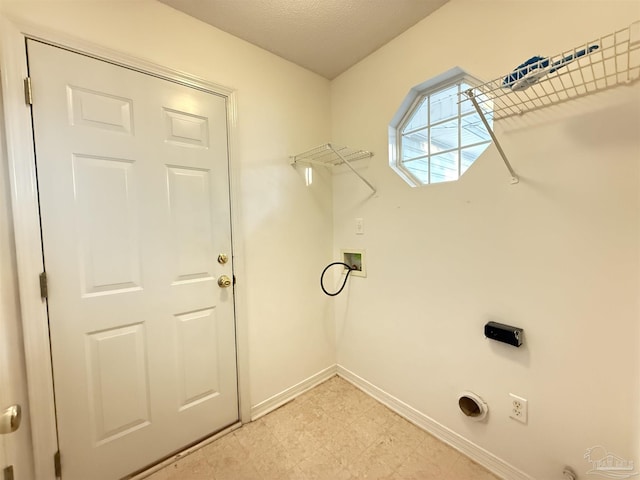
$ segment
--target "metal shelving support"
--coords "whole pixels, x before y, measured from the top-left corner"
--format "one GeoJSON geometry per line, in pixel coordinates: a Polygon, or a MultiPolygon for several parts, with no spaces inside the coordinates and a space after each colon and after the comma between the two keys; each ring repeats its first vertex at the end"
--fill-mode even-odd
{"type": "Polygon", "coordinates": [[[463,92],[460,97],[460,102],[470,101],[482,120],[494,142],[512,177],[512,183],[517,183],[518,179],[485,116],[490,115],[495,121],[526,113],[621,85],[627,85],[637,82],[640,78],[640,21],[636,21],[628,27],[548,58],[539,56],[533,57],[507,74],[463,92]]]}
{"type": "Polygon", "coordinates": [[[344,164],[375,193],[377,189],[367,180],[352,166],[351,162],[372,157],[373,153],[368,151],[360,150],[354,150],[347,147],[338,147],[331,144],[327,143],[291,157],[291,165],[295,166],[298,162],[302,163],[327,167],[331,167],[344,164]]]}
{"type": "Polygon", "coordinates": [[[490,136],[495,144],[496,147],[505,164],[511,175],[511,184],[519,183],[519,179],[517,175],[513,169],[504,152],[497,138],[476,99],[473,92],[473,89],[468,89],[465,93],[469,99],[472,103],[485,127],[490,136]]]}

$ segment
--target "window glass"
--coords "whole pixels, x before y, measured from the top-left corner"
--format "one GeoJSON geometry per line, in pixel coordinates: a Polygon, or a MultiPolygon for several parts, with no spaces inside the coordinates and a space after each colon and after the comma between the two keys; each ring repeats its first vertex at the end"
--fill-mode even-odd
{"type": "MultiPolygon", "coordinates": [[[[400,118],[389,126],[391,165],[411,186],[454,181],[460,178],[491,143],[491,138],[481,118],[470,101],[466,101],[465,93],[475,81],[459,69],[455,69],[448,80],[445,75],[437,77],[436,85],[432,86],[431,81],[425,82],[428,86],[423,89],[417,87],[410,92],[402,105],[409,105],[405,111],[399,110],[394,118],[400,118]]],[[[491,102],[480,102],[486,120],[491,126],[493,118],[491,102]]]]}

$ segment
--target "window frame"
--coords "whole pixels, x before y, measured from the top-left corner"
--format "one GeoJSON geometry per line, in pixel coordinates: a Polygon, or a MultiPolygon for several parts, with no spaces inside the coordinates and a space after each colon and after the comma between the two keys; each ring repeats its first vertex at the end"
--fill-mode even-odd
{"type": "MultiPolygon", "coordinates": [[[[456,67],[412,88],[398,109],[389,126],[389,163],[392,169],[412,187],[424,186],[439,183],[446,183],[459,180],[477,159],[485,149],[493,143],[488,132],[486,133],[487,139],[472,143],[462,145],[463,125],[463,119],[477,114],[474,108],[463,111],[462,102],[457,102],[455,114],[431,123],[431,111],[430,98],[442,91],[457,85],[457,96],[464,92],[460,87],[463,83],[471,87],[482,85],[480,81],[460,68],[456,67]],[[432,150],[431,132],[434,127],[448,123],[456,121],[457,135],[457,142],[455,147],[447,148],[434,154],[432,150]],[[443,155],[456,152],[456,177],[432,182],[432,159],[434,155],[443,155]],[[408,148],[403,140],[406,136],[422,131],[427,134],[427,153],[403,160],[403,149],[408,148]],[[427,167],[425,183],[406,167],[407,161],[426,160],[427,167]],[[402,131],[411,122],[416,111],[421,108],[426,101],[427,118],[425,124],[405,132],[402,131]],[[463,150],[482,146],[486,146],[469,165],[464,168],[463,150]]],[[[484,114],[491,125],[493,121],[491,105],[483,105],[484,114]]]]}

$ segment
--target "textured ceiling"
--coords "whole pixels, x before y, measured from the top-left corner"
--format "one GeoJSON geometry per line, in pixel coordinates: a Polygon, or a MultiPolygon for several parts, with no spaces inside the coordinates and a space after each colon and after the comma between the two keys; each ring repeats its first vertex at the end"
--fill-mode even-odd
{"type": "Polygon", "coordinates": [[[449,0],[160,0],[161,2],[328,78],[332,79],[433,12],[449,0]]]}

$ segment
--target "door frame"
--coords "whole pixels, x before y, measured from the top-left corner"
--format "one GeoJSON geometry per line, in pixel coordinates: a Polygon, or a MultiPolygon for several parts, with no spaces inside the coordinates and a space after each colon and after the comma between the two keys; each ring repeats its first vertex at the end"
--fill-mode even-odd
{"type": "Polygon", "coordinates": [[[226,98],[232,242],[234,273],[241,279],[234,287],[239,414],[241,423],[250,422],[250,387],[248,375],[248,325],[246,311],[245,293],[243,288],[244,268],[241,225],[239,213],[239,164],[237,152],[237,97],[234,89],[121,52],[116,51],[58,32],[6,18],[0,18],[0,71],[3,93],[8,166],[10,180],[21,314],[26,364],[35,476],[40,480],[55,480],[53,456],[58,450],[47,306],[40,296],[39,276],[44,270],[38,200],[31,110],[25,101],[24,80],[27,76],[26,39],[37,40],[117,65],[226,98]]]}

